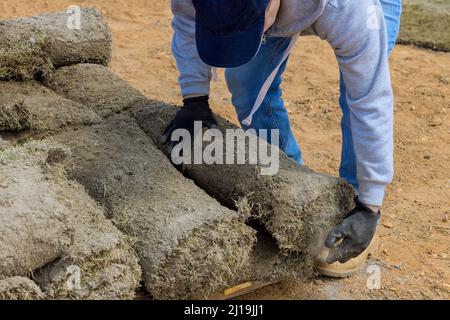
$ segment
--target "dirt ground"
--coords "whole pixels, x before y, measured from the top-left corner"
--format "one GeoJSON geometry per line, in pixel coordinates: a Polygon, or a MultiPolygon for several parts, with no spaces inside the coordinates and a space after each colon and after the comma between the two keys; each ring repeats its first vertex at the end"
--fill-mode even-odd
{"type": "MultiPolygon", "coordinates": [[[[391,299],[450,299],[450,103],[450,53],[437,52],[408,46],[399,45],[394,50],[391,61],[392,78],[396,96],[395,111],[395,180],[389,188],[383,210],[383,220],[379,230],[380,240],[368,262],[381,267],[381,289],[369,290],[366,285],[367,271],[348,279],[336,280],[321,278],[306,286],[288,282],[265,288],[246,297],[254,299],[350,298],[391,299]]],[[[166,102],[179,103],[181,99],[177,83],[177,71],[170,53],[171,30],[170,26],[171,14],[167,0],[101,0],[96,1],[38,0],[2,0],[0,4],[0,19],[32,15],[48,11],[64,10],[70,5],[95,6],[105,14],[113,32],[113,52],[112,69],[150,98],[166,102]]],[[[326,43],[315,38],[309,37],[302,39],[293,52],[284,79],[284,95],[291,119],[294,132],[302,148],[307,165],[318,171],[336,174],[339,164],[341,139],[339,122],[340,114],[338,103],[338,71],[334,56],[326,43]]],[[[222,116],[237,121],[221,71],[219,81],[212,84],[211,98],[213,109],[222,116]]]]}

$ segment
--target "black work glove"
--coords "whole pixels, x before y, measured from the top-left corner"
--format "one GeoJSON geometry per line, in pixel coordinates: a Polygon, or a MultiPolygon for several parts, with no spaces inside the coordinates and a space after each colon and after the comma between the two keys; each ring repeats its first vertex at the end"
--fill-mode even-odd
{"type": "Polygon", "coordinates": [[[326,245],[330,250],[327,260],[327,263],[332,263],[338,261],[344,263],[362,253],[369,245],[372,240],[381,216],[381,211],[374,212],[364,204],[359,201],[357,197],[355,199],[356,207],[347,214],[343,222],[330,232],[326,240],[326,245]]]}
{"type": "Polygon", "coordinates": [[[185,129],[189,131],[193,139],[194,137],[194,121],[202,121],[203,127],[210,128],[217,128],[217,123],[210,108],[208,103],[209,97],[207,96],[201,96],[199,97],[187,98],[182,101],[184,105],[177,113],[173,120],[169,124],[161,137],[161,142],[166,150],[169,153],[178,142],[176,141],[171,141],[172,132],[178,129],[185,129]]]}

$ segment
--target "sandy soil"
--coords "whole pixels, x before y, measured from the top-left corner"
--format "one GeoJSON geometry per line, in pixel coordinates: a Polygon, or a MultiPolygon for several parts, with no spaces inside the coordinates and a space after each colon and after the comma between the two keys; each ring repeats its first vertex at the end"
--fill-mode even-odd
{"type": "MultiPolygon", "coordinates": [[[[380,290],[368,290],[366,284],[366,271],[349,279],[335,280],[320,278],[306,288],[295,283],[285,283],[265,288],[246,297],[254,299],[345,298],[403,298],[450,299],[450,136],[450,54],[430,51],[408,46],[397,46],[392,56],[391,67],[396,98],[395,113],[395,181],[389,188],[383,211],[383,222],[379,229],[380,241],[369,261],[380,266],[382,281],[380,290]]],[[[0,4],[0,18],[9,18],[65,9],[70,5],[92,5],[102,10],[111,26],[113,33],[113,52],[112,69],[149,97],[166,102],[179,103],[181,98],[177,84],[177,71],[170,53],[171,30],[170,25],[171,14],[167,0],[104,0],[100,1],[34,0],[3,0],[0,4]]],[[[284,92],[294,131],[304,152],[306,164],[316,170],[336,174],[339,163],[341,138],[339,122],[340,114],[338,103],[338,69],[331,50],[327,44],[315,38],[304,38],[297,46],[292,55],[285,75],[284,92]]],[[[214,83],[211,96],[214,110],[223,116],[235,121],[235,116],[221,71],[218,82],[214,83]]]]}

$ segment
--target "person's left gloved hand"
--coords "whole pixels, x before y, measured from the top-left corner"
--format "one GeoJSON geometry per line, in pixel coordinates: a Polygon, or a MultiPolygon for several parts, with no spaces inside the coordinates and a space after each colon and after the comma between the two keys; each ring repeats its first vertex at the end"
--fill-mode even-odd
{"type": "Polygon", "coordinates": [[[373,211],[367,206],[362,203],[356,198],[355,201],[356,207],[347,214],[343,222],[330,232],[326,240],[326,246],[330,249],[327,261],[330,264],[336,262],[344,263],[360,254],[368,247],[374,236],[381,215],[381,211],[375,212],[373,211]]]}

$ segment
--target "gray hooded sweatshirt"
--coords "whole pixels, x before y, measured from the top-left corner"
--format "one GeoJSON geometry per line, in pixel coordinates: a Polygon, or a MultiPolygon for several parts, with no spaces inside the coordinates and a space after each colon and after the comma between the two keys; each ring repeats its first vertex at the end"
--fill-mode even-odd
{"type": "MultiPolygon", "coordinates": [[[[356,157],[359,200],[369,205],[382,205],[386,186],[393,179],[393,99],[388,60],[388,44],[386,26],[379,0],[282,0],[275,24],[267,31],[267,36],[282,37],[293,37],[298,34],[313,34],[329,42],[335,53],[347,90],[346,97],[350,112],[352,135],[356,157]]],[[[191,0],[171,0],[171,7],[174,15],[173,22],[174,35],[172,43],[172,49],[180,75],[179,82],[183,96],[192,95],[208,95],[210,90],[211,68],[201,60],[196,49],[195,32],[195,11],[191,0]]]]}

